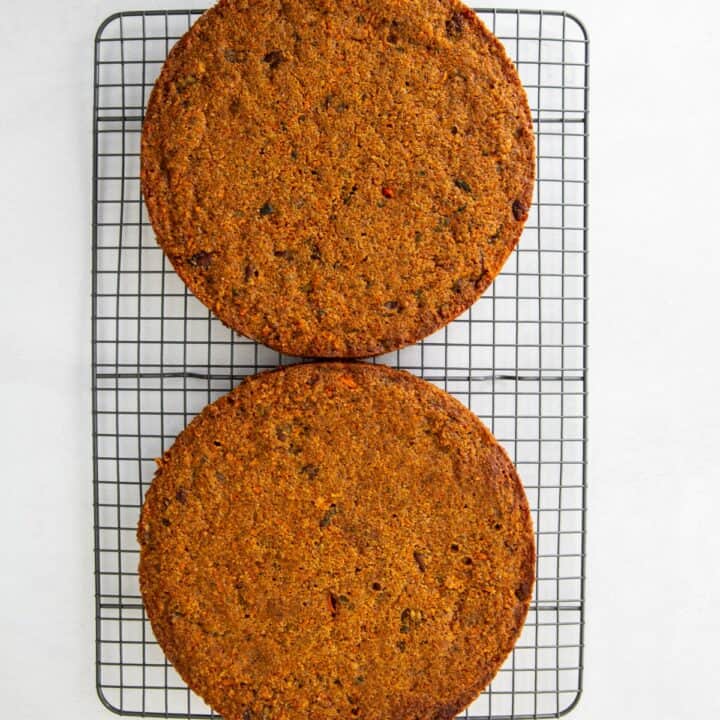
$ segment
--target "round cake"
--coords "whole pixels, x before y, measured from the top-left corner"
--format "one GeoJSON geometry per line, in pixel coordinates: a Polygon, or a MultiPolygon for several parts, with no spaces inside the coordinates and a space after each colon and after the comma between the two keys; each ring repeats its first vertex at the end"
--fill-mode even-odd
{"type": "Polygon", "coordinates": [[[142,136],[142,188],[156,237],[176,270],[195,295],[229,327],[285,353],[313,357],[365,357],[393,350],[429,335],[468,308],[491,283],[517,243],[530,207],[534,175],[534,142],[528,101],[515,69],[503,47],[471,10],[454,0],[223,0],[202,16],[171,50],[149,100],[142,136]]]}
{"type": "Polygon", "coordinates": [[[139,525],[141,591],[154,632],[169,660],[192,689],[226,720],[290,720],[297,718],[440,720],[452,718],[490,682],[517,640],[528,609],[534,577],[534,540],[527,499],[510,459],[477,417],[451,396],[408,373],[366,364],[323,363],[297,365],[252,377],[197,415],[163,457],[146,497],[139,525]]]}

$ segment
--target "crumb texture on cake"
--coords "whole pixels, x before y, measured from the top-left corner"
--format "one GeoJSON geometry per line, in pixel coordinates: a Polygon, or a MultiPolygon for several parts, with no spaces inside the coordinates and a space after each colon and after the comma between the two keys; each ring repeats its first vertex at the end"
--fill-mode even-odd
{"type": "Polygon", "coordinates": [[[454,0],[223,0],[202,16],[173,48],[152,93],[143,126],[141,176],[144,197],[157,239],[180,276],[195,294],[229,327],[288,354],[321,357],[363,357],[392,350],[426,337],[469,307],[492,282],[518,241],[530,207],[534,177],[534,140],[527,98],[516,71],[501,44],[469,9],[454,0]]]}
{"type": "Polygon", "coordinates": [[[140,584],[149,620],[161,646],[186,683],[227,720],[274,720],[343,718],[436,720],[453,717],[486,687],[516,642],[528,610],[534,577],[534,540],[527,499],[510,459],[477,417],[444,391],[407,373],[360,363],[311,363],[253,376],[201,412],[163,456],[143,507],[137,535],[140,543],[140,584]]]}

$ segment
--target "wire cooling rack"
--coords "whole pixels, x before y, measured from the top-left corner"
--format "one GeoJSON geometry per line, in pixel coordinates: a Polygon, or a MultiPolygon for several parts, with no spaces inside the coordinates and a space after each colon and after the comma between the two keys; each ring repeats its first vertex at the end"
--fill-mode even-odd
{"type": "MultiPolygon", "coordinates": [[[[586,422],[587,152],[588,40],[581,23],[564,12],[477,10],[484,21],[502,40],[517,65],[529,97],[537,139],[538,161],[534,204],[518,248],[488,292],[464,315],[423,342],[376,359],[423,376],[459,398],[488,424],[516,462],[530,500],[537,536],[537,586],[526,625],[516,648],[488,690],[462,715],[468,718],[554,718],[573,708],[581,693],[583,640],[586,422]]],[[[148,95],[172,44],[190,27],[200,10],[160,12],[131,12],[111,16],[99,28],[95,44],[93,272],[93,404],[97,687],[102,703],[119,714],[180,718],[214,717],[212,711],[189,690],[162,655],[145,616],[138,587],[135,530],[142,500],[154,473],[154,462],[201,407],[235,386],[247,374],[295,361],[225,329],[186,289],[157,247],[141,197],[138,177],[141,122],[148,95]]]]}

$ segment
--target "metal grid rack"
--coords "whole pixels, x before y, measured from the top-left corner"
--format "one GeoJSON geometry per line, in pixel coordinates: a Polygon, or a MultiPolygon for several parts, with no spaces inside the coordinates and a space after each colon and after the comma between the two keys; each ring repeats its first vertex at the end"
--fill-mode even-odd
{"type": "MultiPolygon", "coordinates": [[[[583,643],[586,433],[587,162],[588,39],[581,23],[565,12],[482,10],[476,12],[501,39],[516,63],[530,99],[538,148],[537,180],[533,207],[519,246],[487,293],[464,315],[423,342],[375,360],[419,374],[461,399],[489,425],[516,462],[530,500],[537,536],[537,584],[526,626],[517,646],[488,690],[462,715],[468,718],[555,718],[573,707],[581,693],[583,643]]],[[[188,421],[204,406],[256,371],[295,361],[227,330],[185,289],[156,244],[141,197],[139,185],[139,140],[145,102],[170,48],[202,11],[132,12],[113,15],[99,27],[95,45],[93,265],[93,404],[97,683],[99,697],[108,708],[125,715],[183,718],[213,717],[212,711],[183,684],[154,640],[138,591],[135,529],[142,500],[154,472],[154,463],[188,421]]]]}

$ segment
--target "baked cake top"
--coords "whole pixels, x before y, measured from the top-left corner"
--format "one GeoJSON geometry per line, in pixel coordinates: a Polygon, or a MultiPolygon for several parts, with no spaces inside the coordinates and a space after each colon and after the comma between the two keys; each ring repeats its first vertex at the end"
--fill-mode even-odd
{"type": "Polygon", "coordinates": [[[504,49],[473,12],[454,0],[224,0],[202,16],[172,49],[151,96],[142,132],[142,189],[159,243],[191,291],[229,327],[288,354],[323,357],[362,357],[389,351],[426,337],[469,307],[490,284],[515,246],[530,208],[534,171],[534,143],[528,103],[516,71],[504,49]]]}
{"type": "Polygon", "coordinates": [[[337,718],[442,720],[452,718],[488,684],[516,642],[528,609],[534,575],[534,541],[527,499],[511,461],[477,417],[447,393],[405,372],[363,364],[324,363],[300,365],[251,377],[196,417],[162,459],[144,504],[138,531],[141,546],[140,583],[147,612],[160,645],[185,681],[227,720],[337,718]]]}

